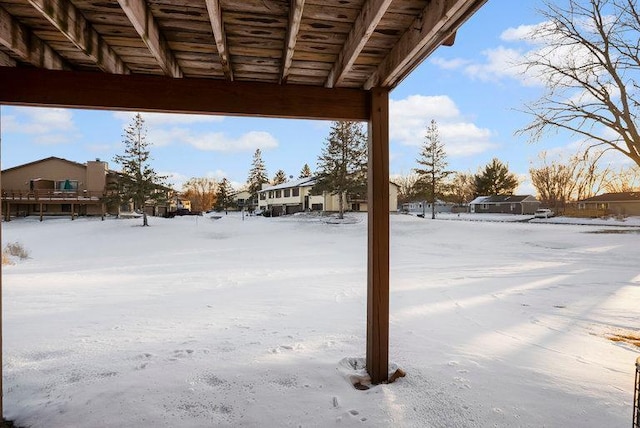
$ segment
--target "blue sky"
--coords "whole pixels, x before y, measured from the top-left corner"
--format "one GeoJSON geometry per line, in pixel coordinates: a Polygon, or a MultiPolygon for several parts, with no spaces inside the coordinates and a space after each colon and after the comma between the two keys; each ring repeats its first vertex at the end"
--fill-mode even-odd
{"type": "MultiPolygon", "coordinates": [[[[542,86],[510,65],[513,60],[536,48],[523,36],[543,20],[535,11],[543,5],[540,0],[490,0],[459,30],[453,47],[441,47],[392,92],[390,98],[390,174],[408,174],[414,168],[427,126],[432,119],[436,120],[447,152],[450,170],[474,173],[495,157],[508,164],[511,171],[522,177],[518,193],[535,193],[528,180],[528,168],[542,150],[562,150],[576,146],[572,136],[550,134],[536,144],[528,143],[526,137],[513,135],[515,131],[528,123],[531,118],[518,112],[524,102],[534,100],[542,94],[542,86]]],[[[245,184],[255,149],[260,147],[270,178],[279,168],[296,178],[305,162],[315,169],[318,156],[329,132],[330,122],[185,115],[163,115],[143,113],[147,126],[154,168],[162,174],[171,176],[169,181],[178,189],[190,177],[228,178],[237,187],[245,184]]],[[[2,169],[50,156],[56,156],[79,162],[100,158],[109,162],[110,168],[119,169],[112,161],[113,157],[123,151],[122,134],[134,113],[59,109],[25,108],[1,106],[2,169]]]]}

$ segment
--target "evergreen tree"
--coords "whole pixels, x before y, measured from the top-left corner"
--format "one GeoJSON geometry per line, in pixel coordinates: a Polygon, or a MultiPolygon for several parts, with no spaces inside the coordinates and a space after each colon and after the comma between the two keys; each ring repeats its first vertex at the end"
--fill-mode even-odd
{"type": "Polygon", "coordinates": [[[285,172],[281,169],[276,172],[276,173],[272,181],[272,184],[275,185],[281,184],[287,182],[287,176],[285,172]]]}
{"type": "Polygon", "coordinates": [[[516,175],[510,172],[507,165],[503,163],[495,157],[489,164],[474,177],[475,191],[475,196],[506,195],[512,195],[519,183],[516,175]]]}
{"type": "Polygon", "coordinates": [[[258,191],[260,191],[263,183],[267,183],[269,182],[265,165],[261,155],[261,150],[257,148],[253,156],[252,167],[250,171],[247,182],[248,186],[248,191],[250,192],[252,201],[256,201],[258,196],[258,191]]]}
{"type": "Polygon", "coordinates": [[[418,185],[422,192],[426,197],[426,201],[431,202],[432,212],[432,219],[435,219],[435,204],[438,197],[441,197],[445,189],[445,179],[453,172],[445,170],[447,166],[446,155],[444,145],[440,140],[439,132],[436,121],[432,120],[430,125],[427,127],[424,144],[417,162],[421,167],[415,169],[415,172],[418,176],[418,185]]]}
{"type": "Polygon", "coordinates": [[[366,194],[367,184],[367,139],[360,123],[348,121],[339,121],[332,124],[330,134],[318,160],[318,177],[313,193],[320,193],[325,190],[339,197],[339,218],[343,218],[344,210],[344,201],[349,196],[362,196],[366,194]]]}
{"type": "Polygon", "coordinates": [[[148,226],[147,216],[144,208],[146,203],[150,201],[155,203],[166,200],[167,185],[165,183],[166,177],[158,175],[150,165],[151,158],[149,148],[150,144],[146,138],[146,128],[142,116],[138,113],[133,119],[131,124],[125,130],[123,136],[123,142],[125,146],[124,154],[114,156],[114,162],[122,166],[122,173],[120,177],[120,183],[117,187],[121,193],[121,200],[127,201],[131,200],[134,204],[134,209],[140,209],[143,213],[143,226],[148,226]]]}
{"type": "Polygon", "coordinates": [[[223,178],[218,184],[216,205],[216,209],[220,211],[224,210],[226,211],[232,202],[231,197],[232,189],[230,184],[227,178],[223,178]]]}
{"type": "Polygon", "coordinates": [[[299,177],[300,179],[310,177],[312,176],[312,172],[308,164],[306,163],[305,163],[300,172],[299,177]]]}

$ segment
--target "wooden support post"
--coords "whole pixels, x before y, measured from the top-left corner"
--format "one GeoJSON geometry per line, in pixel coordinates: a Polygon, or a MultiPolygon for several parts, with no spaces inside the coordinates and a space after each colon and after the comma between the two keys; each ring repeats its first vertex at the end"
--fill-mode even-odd
{"type": "Polygon", "coordinates": [[[5,221],[9,222],[10,220],[10,204],[7,200],[6,212],[5,219],[5,221]]]}
{"type": "Polygon", "coordinates": [[[367,313],[367,345],[366,366],[373,385],[388,381],[389,315],[389,156],[389,118],[388,89],[374,88],[371,92],[371,112],[368,129],[368,270],[367,313]]]}
{"type": "Polygon", "coordinates": [[[40,203],[40,222],[44,221],[43,220],[43,205],[44,204],[40,203]]]}
{"type": "Polygon", "coordinates": [[[74,210],[75,208],[73,202],[71,205],[71,220],[72,220],[76,219],[74,217],[74,210]]]}
{"type": "MultiPolygon", "coordinates": [[[[2,298],[3,292],[2,288],[3,268],[2,263],[0,263],[0,419],[4,419],[3,406],[3,377],[4,373],[3,364],[3,320],[4,316],[2,302],[2,298]]],[[[7,212],[6,221],[9,221],[9,215],[8,217],[9,209],[9,203],[7,199],[7,212]]],[[[1,233],[3,228],[0,226],[0,242],[2,242],[2,238],[1,233]]],[[[1,173],[0,176],[0,189],[2,188],[1,181],[1,173]]],[[[0,205],[0,214],[2,208],[0,205]]],[[[0,144],[0,150],[1,148],[1,142],[0,144]]]]}

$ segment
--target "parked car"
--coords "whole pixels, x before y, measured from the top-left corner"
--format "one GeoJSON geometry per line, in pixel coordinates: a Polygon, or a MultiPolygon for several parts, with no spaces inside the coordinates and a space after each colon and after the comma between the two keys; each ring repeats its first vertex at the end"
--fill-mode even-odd
{"type": "Polygon", "coordinates": [[[554,216],[554,212],[552,210],[548,209],[537,209],[534,214],[534,218],[549,218],[554,216]]]}

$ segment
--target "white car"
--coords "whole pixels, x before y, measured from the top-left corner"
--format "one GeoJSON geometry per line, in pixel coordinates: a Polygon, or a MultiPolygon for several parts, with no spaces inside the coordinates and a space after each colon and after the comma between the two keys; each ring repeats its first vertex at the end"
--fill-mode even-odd
{"type": "Polygon", "coordinates": [[[554,216],[554,212],[549,209],[537,209],[534,214],[534,218],[549,218],[554,216]]]}

